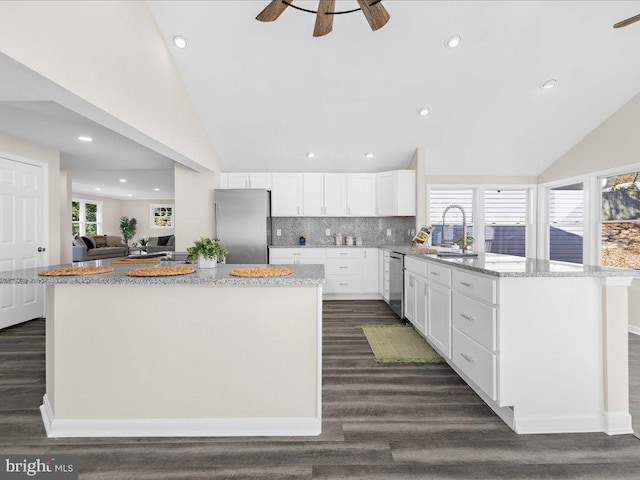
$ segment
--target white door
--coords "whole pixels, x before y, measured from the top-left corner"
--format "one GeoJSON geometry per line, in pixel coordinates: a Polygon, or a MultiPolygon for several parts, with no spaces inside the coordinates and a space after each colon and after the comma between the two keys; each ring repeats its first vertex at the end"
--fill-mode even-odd
{"type": "MultiPolygon", "coordinates": [[[[42,168],[18,162],[0,158],[0,271],[33,268],[44,265],[46,261],[45,244],[45,211],[46,207],[44,185],[45,176],[42,168]]],[[[0,329],[25,321],[44,316],[44,287],[40,285],[0,285],[0,329]]]]}
{"type": "Polygon", "coordinates": [[[359,217],[375,216],[376,199],[375,186],[376,178],[375,174],[347,174],[347,215],[359,217]]]}
{"type": "Polygon", "coordinates": [[[325,215],[337,217],[345,216],[347,211],[347,193],[346,188],[347,178],[345,174],[324,174],[324,197],[325,215]]]}
{"type": "Polygon", "coordinates": [[[271,212],[273,217],[280,216],[291,217],[296,216],[300,216],[302,212],[300,207],[302,203],[302,174],[273,174],[272,180],[271,212]]]}
{"type": "Polygon", "coordinates": [[[307,216],[320,216],[324,214],[324,174],[305,174],[303,176],[303,214],[307,216]]]}

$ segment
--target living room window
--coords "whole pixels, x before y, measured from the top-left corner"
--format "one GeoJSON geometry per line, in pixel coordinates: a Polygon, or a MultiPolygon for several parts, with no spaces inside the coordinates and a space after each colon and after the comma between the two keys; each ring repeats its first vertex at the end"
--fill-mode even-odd
{"type": "Polygon", "coordinates": [[[72,231],[73,235],[97,235],[102,234],[102,202],[74,198],[72,202],[72,231]]]}
{"type": "Polygon", "coordinates": [[[605,266],[640,269],[640,216],[640,171],[601,178],[601,264],[605,266]]]}
{"type": "Polygon", "coordinates": [[[487,189],[484,193],[485,225],[485,252],[496,253],[526,257],[528,197],[529,189],[487,189]]]}

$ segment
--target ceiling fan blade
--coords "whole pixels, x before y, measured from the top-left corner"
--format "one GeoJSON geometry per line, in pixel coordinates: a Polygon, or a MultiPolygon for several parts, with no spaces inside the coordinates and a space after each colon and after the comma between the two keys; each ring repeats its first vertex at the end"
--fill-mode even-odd
{"type": "Polygon", "coordinates": [[[640,21],[640,14],[629,18],[617,23],[612,27],[615,28],[621,28],[629,25],[634,23],[638,21],[640,21]]]}
{"type": "Polygon", "coordinates": [[[373,0],[357,0],[372,30],[375,31],[383,27],[387,23],[390,18],[390,16],[386,10],[380,2],[375,3],[373,0]]]}
{"type": "Polygon", "coordinates": [[[328,15],[327,12],[335,12],[335,0],[320,0],[318,8],[313,36],[317,37],[325,35],[331,32],[333,27],[333,19],[334,15],[328,15]]]}
{"type": "MultiPolygon", "coordinates": [[[[264,22],[272,22],[278,19],[278,18],[289,5],[280,0],[272,0],[270,4],[260,12],[256,18],[256,20],[264,22]]],[[[291,2],[294,0],[290,0],[291,2]]]]}

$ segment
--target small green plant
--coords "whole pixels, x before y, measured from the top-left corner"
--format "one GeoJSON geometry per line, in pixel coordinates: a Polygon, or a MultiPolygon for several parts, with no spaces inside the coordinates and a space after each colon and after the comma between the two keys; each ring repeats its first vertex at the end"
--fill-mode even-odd
{"type": "Polygon", "coordinates": [[[218,259],[222,259],[227,252],[227,249],[215,240],[208,238],[202,238],[199,240],[194,242],[194,246],[186,248],[188,253],[189,253],[188,260],[192,262],[197,260],[200,255],[209,260],[218,259]]]}
{"type": "Polygon", "coordinates": [[[149,241],[150,240],[146,237],[143,237],[138,240],[138,244],[143,247],[146,247],[149,241]]]}
{"type": "Polygon", "coordinates": [[[120,218],[120,225],[121,233],[126,245],[128,246],[129,242],[135,235],[137,224],[137,220],[134,218],[129,219],[128,217],[124,216],[120,218]]]}
{"type": "MultiPolygon", "coordinates": [[[[453,241],[453,243],[462,246],[463,239],[462,235],[458,235],[453,241]]],[[[467,244],[469,245],[473,244],[474,240],[474,239],[471,235],[467,234],[467,244]]]]}

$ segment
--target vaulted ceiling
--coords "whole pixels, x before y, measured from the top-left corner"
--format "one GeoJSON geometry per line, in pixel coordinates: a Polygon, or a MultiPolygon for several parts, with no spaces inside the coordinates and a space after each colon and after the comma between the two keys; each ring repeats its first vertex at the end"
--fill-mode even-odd
{"type": "MultiPolygon", "coordinates": [[[[612,24],[640,12],[639,1],[536,1],[456,2],[383,0],[392,20],[381,30],[373,33],[360,12],[335,17],[333,33],[321,38],[312,38],[315,15],[288,8],[275,23],[261,23],[254,19],[269,0],[192,2],[163,0],[148,2],[226,171],[376,171],[405,167],[416,146],[425,146],[428,174],[538,175],[640,90],[640,23],[614,31],[612,24]],[[458,33],[463,39],[457,48],[446,48],[445,39],[458,33]],[[178,34],[188,41],[187,49],[177,49],[171,40],[178,34]],[[548,79],[557,79],[557,87],[544,91],[539,87],[548,79]],[[431,110],[424,118],[415,112],[424,105],[431,110]],[[365,152],[374,152],[374,159],[365,158],[365,152]],[[309,151],[317,153],[313,160],[306,157],[309,151]]],[[[357,7],[355,0],[337,1],[339,11],[357,7]]],[[[295,0],[295,4],[315,10],[318,1],[295,0]]]]}

